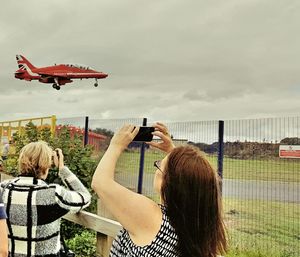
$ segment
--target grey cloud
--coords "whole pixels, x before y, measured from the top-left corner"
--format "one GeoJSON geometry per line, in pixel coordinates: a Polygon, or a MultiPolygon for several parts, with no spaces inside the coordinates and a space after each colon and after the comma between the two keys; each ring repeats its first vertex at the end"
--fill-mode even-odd
{"type": "Polygon", "coordinates": [[[185,100],[197,101],[201,101],[206,100],[206,93],[204,92],[200,92],[197,90],[193,91],[195,90],[191,90],[189,91],[185,93],[184,92],[183,98],[187,99],[185,100]]]}
{"type": "Polygon", "coordinates": [[[68,103],[72,104],[74,103],[78,103],[81,101],[77,98],[65,98],[59,97],[57,100],[58,102],[63,103],[68,103]]]}
{"type": "Polygon", "coordinates": [[[154,119],[191,119],[227,117],[250,117],[276,115],[297,115],[299,110],[300,56],[299,43],[300,5],[297,0],[276,1],[267,0],[225,1],[181,1],[177,0],[155,1],[138,0],[134,1],[101,1],[93,0],[88,2],[65,0],[44,1],[34,0],[26,1],[26,5],[20,5],[18,0],[3,2],[0,12],[0,44],[2,50],[0,76],[0,117],[10,117],[40,115],[55,113],[62,116],[91,115],[108,118],[137,117],[150,116],[154,119]],[[50,85],[14,80],[13,73],[17,68],[14,56],[18,53],[23,54],[37,66],[46,66],[56,63],[83,63],[110,74],[109,78],[101,81],[98,88],[94,88],[92,80],[77,81],[62,88],[60,92],[53,90],[50,85]],[[14,105],[17,101],[22,110],[14,105]],[[282,103],[280,107],[275,101],[282,103]]]}

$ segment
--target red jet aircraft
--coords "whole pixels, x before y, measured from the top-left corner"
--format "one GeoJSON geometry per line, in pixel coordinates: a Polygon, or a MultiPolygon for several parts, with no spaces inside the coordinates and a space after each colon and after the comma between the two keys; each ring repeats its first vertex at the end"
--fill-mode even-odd
{"type": "Polygon", "coordinates": [[[99,72],[94,70],[89,67],[81,66],[83,65],[69,64],[61,64],[47,67],[37,68],[30,63],[24,56],[20,55],[16,55],[16,57],[19,69],[15,73],[15,78],[28,81],[34,80],[38,80],[39,82],[46,83],[53,83],[52,87],[55,89],[60,90],[60,86],[74,81],[71,79],[84,79],[95,78],[96,81],[94,85],[96,88],[98,85],[97,79],[101,79],[105,78],[109,75],[101,72],[99,72]]]}

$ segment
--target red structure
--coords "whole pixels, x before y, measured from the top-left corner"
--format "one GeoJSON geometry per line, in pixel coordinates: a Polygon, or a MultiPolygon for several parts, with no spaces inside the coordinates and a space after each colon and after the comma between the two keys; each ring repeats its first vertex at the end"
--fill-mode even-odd
{"type": "MultiPolygon", "coordinates": [[[[93,147],[95,151],[99,151],[101,149],[101,145],[107,138],[106,136],[90,131],[88,133],[88,144],[92,146],[94,146],[93,147]]],[[[85,133],[84,129],[78,128],[79,127],[69,126],[70,125],[66,126],[59,125],[57,126],[56,127],[56,134],[59,134],[59,132],[63,127],[67,127],[70,133],[71,138],[72,138],[76,135],[82,135],[84,138],[84,133],[85,133]]]]}

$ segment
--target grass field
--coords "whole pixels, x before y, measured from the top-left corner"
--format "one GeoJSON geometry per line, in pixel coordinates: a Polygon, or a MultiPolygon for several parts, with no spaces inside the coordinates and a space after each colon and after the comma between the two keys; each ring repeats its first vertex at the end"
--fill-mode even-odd
{"type": "Polygon", "coordinates": [[[300,256],[300,208],[299,204],[274,202],[268,201],[224,199],[224,210],[226,214],[226,222],[228,227],[230,242],[230,252],[225,256],[230,257],[236,256],[243,257],[298,257],[300,256]]]}
{"type": "MultiPolygon", "coordinates": [[[[223,177],[227,179],[261,180],[268,181],[295,182],[300,184],[300,160],[252,160],[243,160],[233,159],[225,157],[223,163],[223,177]]],[[[138,172],[139,162],[140,156],[139,152],[124,152],[119,161],[117,167],[117,171],[122,172],[138,172]]],[[[145,156],[144,169],[145,173],[149,173],[154,172],[153,161],[163,159],[164,154],[159,151],[146,151],[145,156]]],[[[213,166],[217,168],[217,156],[207,156],[213,166]]]]}
{"type": "Polygon", "coordinates": [[[279,160],[239,160],[227,158],[224,158],[224,178],[236,179],[257,180],[271,181],[294,182],[300,182],[300,160],[279,160]]]}

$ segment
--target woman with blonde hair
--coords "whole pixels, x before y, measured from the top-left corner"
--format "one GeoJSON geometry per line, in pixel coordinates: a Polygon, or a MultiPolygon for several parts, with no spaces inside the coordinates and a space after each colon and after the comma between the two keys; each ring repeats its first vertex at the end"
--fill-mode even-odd
{"type": "Polygon", "coordinates": [[[61,149],[52,150],[46,142],[39,141],[30,143],[23,147],[18,160],[20,175],[12,180],[2,182],[0,188],[3,193],[3,200],[6,206],[7,220],[9,236],[9,252],[11,257],[16,256],[59,256],[60,246],[60,218],[70,211],[77,212],[89,205],[91,196],[89,192],[80,181],[64,164],[64,157],[61,149]],[[66,186],[66,187],[56,184],[47,184],[45,181],[52,163],[59,169],[58,175],[66,186]]]}
{"type": "Polygon", "coordinates": [[[148,144],[163,151],[167,154],[163,160],[153,163],[156,168],[154,180],[154,187],[159,194],[161,199],[159,204],[144,196],[131,191],[118,183],[113,179],[117,161],[123,151],[138,133],[139,128],[132,125],[125,125],[114,135],[107,150],[96,169],[92,182],[92,187],[109,211],[121,224],[124,228],[113,242],[110,253],[111,257],[129,256],[134,257],[142,256],[149,257],[161,256],[166,257],[215,257],[226,252],[227,244],[222,214],[222,207],[218,175],[197,147],[181,146],[175,148],[167,128],[164,124],[156,122],[154,135],[161,138],[161,142],[149,142],[148,144]]]}

